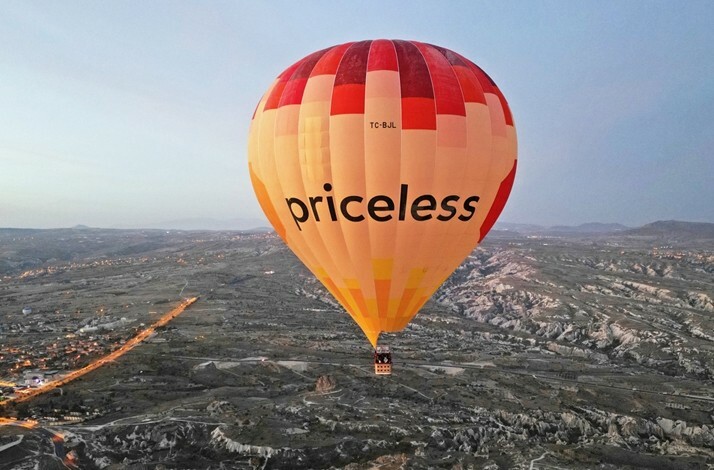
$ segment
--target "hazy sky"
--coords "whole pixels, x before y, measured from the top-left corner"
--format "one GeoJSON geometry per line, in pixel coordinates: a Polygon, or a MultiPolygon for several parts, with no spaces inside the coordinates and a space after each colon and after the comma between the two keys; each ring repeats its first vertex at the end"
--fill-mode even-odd
{"type": "Polygon", "coordinates": [[[711,1],[519,2],[230,1],[7,1],[0,2],[0,227],[138,226],[176,219],[262,217],[248,179],[246,156],[247,128],[256,103],[278,73],[310,52],[343,42],[373,38],[412,39],[441,45],[467,56],[486,70],[501,88],[513,110],[519,141],[519,168],[512,196],[500,220],[525,223],[572,224],[595,221],[637,225],[661,219],[714,222],[714,5],[711,1]]]}

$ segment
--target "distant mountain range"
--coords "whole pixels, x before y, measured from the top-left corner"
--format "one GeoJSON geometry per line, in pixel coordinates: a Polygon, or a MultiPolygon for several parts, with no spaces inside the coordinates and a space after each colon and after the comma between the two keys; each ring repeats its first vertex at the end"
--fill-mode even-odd
{"type": "Polygon", "coordinates": [[[688,222],[669,220],[671,221],[659,221],[644,225],[644,226],[626,231],[625,234],[635,236],[643,236],[665,238],[692,239],[709,239],[714,240],[714,223],[708,223],[688,222]]]}
{"type": "MultiPolygon", "coordinates": [[[[671,221],[658,221],[638,227],[630,227],[616,223],[586,223],[575,226],[558,225],[549,227],[532,224],[497,222],[493,230],[503,234],[509,232],[522,235],[566,236],[613,235],[662,238],[674,240],[714,240],[714,223],[690,222],[669,220],[671,221]]],[[[197,231],[239,231],[264,232],[273,230],[264,219],[252,218],[240,218],[225,220],[206,218],[188,218],[152,224],[110,227],[114,229],[128,229],[133,230],[144,229],[197,231]]],[[[0,228],[6,234],[37,231],[34,229],[10,228],[0,228]]],[[[77,225],[68,230],[96,230],[99,228],[77,225]]]]}
{"type": "Polygon", "coordinates": [[[503,223],[498,223],[493,227],[497,230],[514,232],[525,235],[578,235],[617,234],[627,236],[636,236],[675,239],[696,239],[705,240],[710,239],[714,240],[714,223],[708,223],[677,221],[657,221],[637,228],[615,223],[587,223],[576,226],[554,226],[548,227],[531,224],[503,223]]]}

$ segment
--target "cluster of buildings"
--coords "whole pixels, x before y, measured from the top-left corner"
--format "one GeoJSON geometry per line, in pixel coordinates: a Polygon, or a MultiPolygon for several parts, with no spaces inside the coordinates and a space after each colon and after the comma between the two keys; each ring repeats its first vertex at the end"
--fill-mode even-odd
{"type": "Polygon", "coordinates": [[[119,331],[103,330],[94,334],[81,334],[69,332],[61,336],[28,334],[15,339],[12,344],[4,344],[3,336],[0,336],[0,386],[7,388],[16,388],[35,387],[55,377],[59,371],[68,371],[80,368],[92,360],[107,354],[121,346],[129,337],[133,336],[134,331],[119,331]]]}
{"type": "MultiPolygon", "coordinates": [[[[25,270],[16,277],[22,280],[72,271],[88,269],[95,269],[103,267],[108,267],[131,266],[149,263],[156,262],[159,258],[146,256],[141,256],[137,257],[113,258],[106,258],[80,262],[71,262],[64,264],[56,264],[25,270]]],[[[8,280],[12,278],[5,276],[8,280]]]]}

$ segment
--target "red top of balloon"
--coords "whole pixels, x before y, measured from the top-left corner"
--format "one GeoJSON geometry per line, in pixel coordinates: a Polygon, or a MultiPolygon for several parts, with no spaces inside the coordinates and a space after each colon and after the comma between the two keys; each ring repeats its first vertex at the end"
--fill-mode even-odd
{"type": "Polygon", "coordinates": [[[335,96],[330,115],[364,113],[366,72],[385,70],[400,72],[405,121],[401,124],[403,129],[436,129],[436,114],[465,115],[464,103],[472,102],[486,104],[485,93],[492,93],[500,99],[507,125],[513,125],[513,119],[505,98],[491,78],[474,63],[457,53],[445,48],[415,41],[377,39],[346,43],[312,53],[289,67],[278,76],[278,81],[265,103],[263,110],[275,109],[285,105],[300,104],[308,78],[320,75],[335,75],[335,96]],[[476,75],[480,87],[474,86],[471,77],[476,75]],[[461,90],[460,96],[455,96],[455,90],[461,90]]]}

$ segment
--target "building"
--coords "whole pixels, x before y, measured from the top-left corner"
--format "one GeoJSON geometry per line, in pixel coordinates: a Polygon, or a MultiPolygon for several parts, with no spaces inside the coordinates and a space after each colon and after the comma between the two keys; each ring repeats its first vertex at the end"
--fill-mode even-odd
{"type": "Polygon", "coordinates": [[[29,387],[37,387],[45,383],[45,379],[43,371],[33,370],[28,370],[30,371],[25,371],[23,375],[24,379],[25,385],[29,387]]]}

